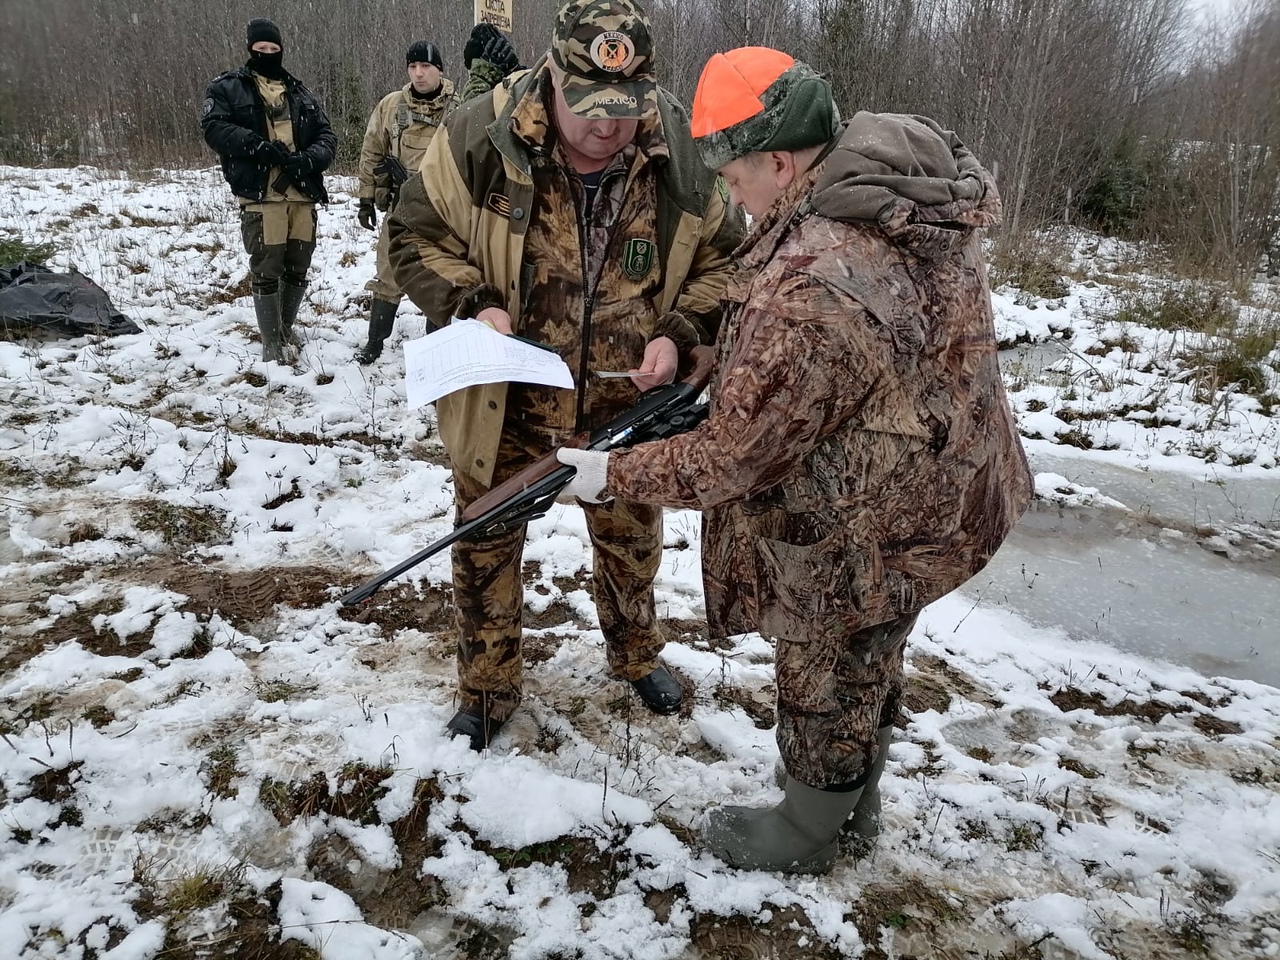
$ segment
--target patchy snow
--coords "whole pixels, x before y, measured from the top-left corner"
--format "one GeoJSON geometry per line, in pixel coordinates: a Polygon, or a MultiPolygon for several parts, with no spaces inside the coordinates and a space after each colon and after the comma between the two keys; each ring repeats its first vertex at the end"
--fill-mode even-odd
{"type": "MultiPolygon", "coordinates": [[[[406,305],[381,362],[365,368],[350,361],[365,331],[363,283],[373,274],[373,237],[356,226],[349,179],[334,178],[335,205],[321,211],[315,274],[300,323],[306,343],[294,368],[261,364],[233,206],[215,171],[165,172],[143,182],[88,170],[0,170],[0,228],[61,245],[54,267],[76,266],[101,284],[145,333],[108,341],[0,342],[0,955],[148,960],[178,943],[213,943],[260,906],[263,936],[298,940],[326,958],[519,957],[871,956],[1280,957],[1280,691],[1082,642],[956,593],[923,613],[910,649],[911,709],[885,769],[885,834],[871,859],[842,859],[831,877],[795,878],[731,870],[698,847],[696,826],[717,802],[775,803],[771,644],[754,634],[712,644],[702,635],[698,516],[669,512],[657,600],[674,636],[665,656],[694,692],[685,716],[655,718],[608,676],[588,585],[590,554],[580,511],[560,506],[531,526],[526,557],[526,703],[485,756],[443,736],[454,698],[447,555],[425,562],[363,612],[340,611],[340,593],[451,529],[453,493],[430,412],[405,409],[401,340],[424,333],[422,316],[406,305]],[[202,878],[214,894],[177,913],[173,905],[202,878]]],[[[1203,476],[1210,458],[1242,482],[1275,475],[1278,422],[1239,392],[1205,396],[1182,376],[1167,334],[1088,319],[1105,288],[1076,283],[1054,309],[1009,289],[996,292],[1009,381],[1022,432],[1059,456],[1203,476]]],[[[1082,483],[1059,466],[1037,476],[1037,494],[1064,509],[1138,510],[1127,495],[1082,483]]]]}

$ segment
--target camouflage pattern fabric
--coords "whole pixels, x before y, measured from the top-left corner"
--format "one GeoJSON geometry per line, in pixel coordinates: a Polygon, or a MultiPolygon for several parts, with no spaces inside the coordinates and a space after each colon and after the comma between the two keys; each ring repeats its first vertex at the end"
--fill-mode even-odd
{"type": "Polygon", "coordinates": [[[649,18],[642,8],[628,0],[574,0],[559,10],[551,50],[552,61],[564,74],[562,88],[566,102],[577,116],[596,119],[617,119],[638,118],[656,113],[658,101],[657,85],[653,72],[653,53],[649,18]]]}
{"type": "MultiPolygon", "coordinates": [[[[477,543],[456,543],[452,553],[453,584],[458,638],[457,656],[460,704],[463,709],[483,708],[487,716],[506,721],[520,703],[522,671],[521,641],[524,598],[521,565],[526,530],[523,526],[477,543]]],[[[661,508],[615,500],[605,505],[582,504],[593,546],[592,588],[611,673],[630,681],[652,673],[665,642],[656,619],[653,585],[661,555],[661,508]]],[[[495,486],[552,450],[549,444],[514,427],[503,432],[495,486]]],[[[455,471],[455,501],[460,515],[465,506],[486,492],[486,488],[467,473],[455,471]]]]}
{"type": "MultiPolygon", "coordinates": [[[[566,333],[584,323],[584,278],[577,271],[582,248],[572,207],[555,215],[569,234],[553,239],[557,249],[568,244],[575,252],[556,262],[565,273],[562,295],[530,297],[526,286],[541,267],[525,250],[531,221],[544,216],[538,207],[567,204],[573,187],[545,203],[535,190],[532,173],[538,150],[551,150],[546,94],[551,67],[544,58],[528,71],[513,75],[489,95],[461,105],[434,139],[419,174],[406,183],[390,221],[390,258],[398,285],[435,327],[447,323],[451,316],[474,316],[487,306],[501,306],[512,316],[515,332],[528,335],[540,319],[529,315],[535,300],[549,328],[563,323],[566,333]]],[[[592,304],[590,338],[609,350],[650,312],[657,317],[647,337],[668,336],[682,349],[713,341],[721,317],[720,297],[731,270],[729,256],[744,235],[741,212],[727,209],[725,195],[697,157],[683,107],[661,91],[658,114],[637,124],[636,166],[630,169],[613,247],[607,249],[592,304]],[[642,215],[635,236],[624,232],[631,196],[642,196],[653,208],[655,245],[648,244],[642,215]],[[617,329],[605,329],[603,317],[621,322],[617,329]]],[[[437,404],[439,430],[454,467],[490,484],[508,401],[507,383],[480,385],[445,396],[437,404]]],[[[584,403],[595,413],[598,383],[583,386],[584,403]]],[[[567,356],[569,352],[545,326],[539,337],[567,356]]],[[[620,369],[603,365],[607,357],[588,354],[585,369],[620,369]]],[[[614,381],[603,396],[618,397],[629,381],[614,381]]],[[[581,372],[584,359],[579,352],[569,364],[581,372]]]]}
{"type": "Polygon", "coordinates": [[[803,640],[777,639],[775,652],[778,722],[776,737],[781,756],[789,774],[798,781],[816,787],[853,784],[862,777],[876,759],[878,728],[895,723],[905,690],[904,656],[908,638],[918,616],[914,613],[846,635],[820,631],[803,640]]]}
{"type": "Polygon", "coordinates": [[[507,416],[543,432],[549,444],[561,443],[574,432],[596,428],[635,404],[638,393],[628,378],[597,378],[592,371],[630,370],[641,363],[647,341],[657,334],[663,266],[657,259],[657,182],[646,167],[667,153],[657,117],[642,123],[635,143],[627,145],[602,173],[595,199],[588,211],[585,188],[550,132],[546,102],[550,83],[544,83],[544,97],[527,99],[512,115],[513,131],[530,149],[535,196],[524,250],[521,288],[524,292],[521,334],[555,347],[574,373],[576,391],[513,383],[508,389],[507,416]]]}
{"type": "MultiPolygon", "coordinates": [[[[983,569],[1031,500],[1031,478],[1000,378],[990,296],[976,228],[999,222],[1000,202],[992,178],[978,166],[976,198],[963,183],[947,204],[921,205],[900,188],[878,222],[842,222],[814,213],[839,206],[813,186],[821,180],[832,191],[880,190],[879,182],[860,184],[830,164],[853,163],[853,152],[838,150],[790,187],[738,251],[739,270],[726,291],[711,418],[691,433],[610,456],[608,490],[630,500],[704,509],[703,560],[708,619],[713,631],[733,633],[752,628],[786,643],[810,646],[811,654],[780,653],[784,660],[812,655],[825,666],[803,683],[839,673],[831,652],[863,630],[912,615],[983,569]]],[[[816,786],[847,781],[850,765],[829,766],[831,753],[806,736],[788,734],[787,743],[807,743],[806,781],[816,786]]],[[[874,723],[848,722],[869,734],[861,754],[874,756],[874,723]]],[[[957,140],[951,170],[973,168],[957,140]]],[[[779,731],[796,720],[779,700],[779,731]]],[[[917,171],[921,179],[945,178],[926,167],[917,171]]]]}

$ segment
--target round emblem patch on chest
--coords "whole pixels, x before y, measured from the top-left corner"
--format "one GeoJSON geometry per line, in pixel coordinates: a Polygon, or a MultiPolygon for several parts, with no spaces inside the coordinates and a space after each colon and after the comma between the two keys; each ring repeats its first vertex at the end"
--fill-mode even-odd
{"type": "Polygon", "coordinates": [[[605,31],[593,41],[590,52],[591,59],[599,68],[611,73],[624,72],[631,64],[635,57],[635,48],[631,39],[624,34],[614,31],[605,31]]]}

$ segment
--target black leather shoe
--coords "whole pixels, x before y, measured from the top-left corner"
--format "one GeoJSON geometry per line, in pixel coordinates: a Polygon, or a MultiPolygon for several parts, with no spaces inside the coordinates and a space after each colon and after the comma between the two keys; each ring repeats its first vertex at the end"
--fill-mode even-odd
{"type": "Polygon", "coordinates": [[[459,710],[447,724],[446,729],[452,736],[465,736],[469,738],[471,749],[477,752],[483,751],[497,734],[503,725],[503,721],[497,720],[463,710],[459,710]]]}
{"type": "Polygon", "coordinates": [[[683,688],[664,666],[659,666],[646,676],[638,680],[631,680],[631,684],[647,707],[656,714],[665,715],[676,712],[681,706],[683,699],[683,688]]]}

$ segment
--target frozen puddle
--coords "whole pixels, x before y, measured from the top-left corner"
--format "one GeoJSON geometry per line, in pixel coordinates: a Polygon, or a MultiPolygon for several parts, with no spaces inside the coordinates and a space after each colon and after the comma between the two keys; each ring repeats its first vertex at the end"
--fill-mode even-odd
{"type": "Polygon", "coordinates": [[[1275,551],[1280,525],[1280,479],[1227,476],[1203,482],[1180,474],[1145,472],[1078,458],[1037,455],[1031,460],[1034,473],[1056,473],[1123,503],[1132,510],[1068,506],[1037,501],[986,570],[966,586],[965,592],[982,605],[1006,606],[1035,623],[1060,627],[1074,638],[1100,641],[1126,651],[1183,664],[1209,676],[1220,675],[1280,686],[1280,555],[1275,551]]]}

